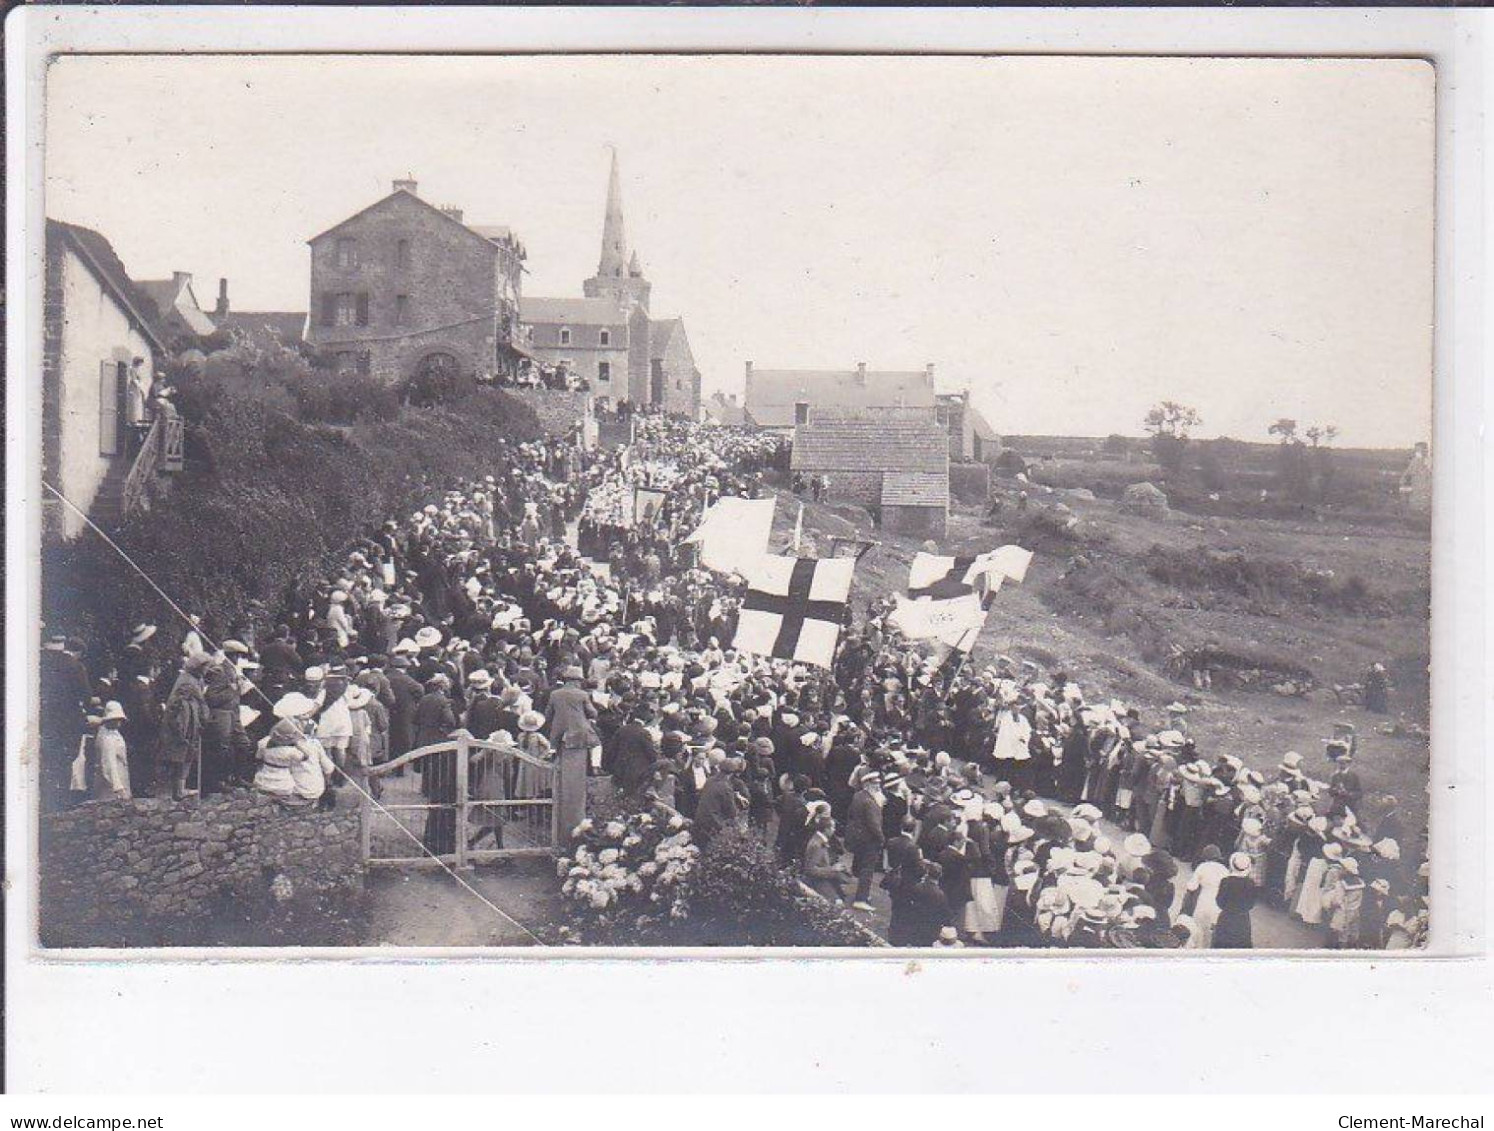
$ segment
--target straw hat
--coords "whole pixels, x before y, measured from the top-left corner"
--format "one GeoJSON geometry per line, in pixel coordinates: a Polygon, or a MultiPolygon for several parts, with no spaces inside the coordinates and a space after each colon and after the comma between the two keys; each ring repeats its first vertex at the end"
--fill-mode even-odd
{"type": "Polygon", "coordinates": [[[543,726],[545,721],[544,716],[539,712],[532,709],[523,713],[520,717],[518,725],[520,730],[527,733],[538,732],[543,726]]]}
{"type": "Polygon", "coordinates": [[[283,720],[304,718],[316,709],[317,704],[315,700],[299,692],[292,691],[282,696],[273,706],[273,712],[276,718],[283,720]]]}
{"type": "Polygon", "coordinates": [[[127,721],[127,716],[120,702],[112,700],[106,703],[101,719],[102,722],[117,721],[127,721]]]}
{"type": "Polygon", "coordinates": [[[435,647],[442,641],[441,631],[433,626],[424,626],[417,632],[413,642],[418,649],[423,649],[435,647]]]}
{"type": "Polygon", "coordinates": [[[1243,852],[1236,852],[1229,858],[1229,866],[1234,873],[1241,875],[1248,875],[1252,868],[1252,861],[1250,856],[1243,852]]]}

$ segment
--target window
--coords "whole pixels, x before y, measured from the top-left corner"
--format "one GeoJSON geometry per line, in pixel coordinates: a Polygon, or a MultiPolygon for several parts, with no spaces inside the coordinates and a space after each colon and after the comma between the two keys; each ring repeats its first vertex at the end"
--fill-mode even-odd
{"type": "Polygon", "coordinates": [[[808,422],[809,402],[797,402],[795,405],[795,424],[804,424],[808,422]]]}
{"type": "Polygon", "coordinates": [[[323,296],[321,322],[322,326],[336,326],[341,327],[355,325],[364,326],[368,325],[368,292],[326,292],[323,296]]]}
{"type": "Polygon", "coordinates": [[[567,327],[562,327],[559,332],[560,345],[571,345],[571,330],[567,327]]]}
{"type": "Polygon", "coordinates": [[[396,264],[400,267],[410,267],[410,243],[408,239],[401,239],[397,241],[396,252],[396,264]]]}
{"type": "Polygon", "coordinates": [[[396,297],[395,324],[403,326],[410,324],[410,296],[400,293],[396,297]]]}
{"type": "Polygon", "coordinates": [[[610,382],[610,363],[606,361],[600,361],[598,364],[597,376],[599,382],[610,382]]]}
{"type": "Polygon", "coordinates": [[[336,266],[340,268],[352,268],[358,265],[357,245],[355,240],[350,238],[338,238],[335,245],[335,258],[336,266]]]}
{"type": "Polygon", "coordinates": [[[610,345],[610,330],[606,329],[602,329],[600,332],[600,345],[605,347],[610,345]]]}
{"type": "Polygon", "coordinates": [[[357,356],[357,372],[362,375],[368,375],[371,370],[371,356],[369,351],[360,351],[357,356]]]}

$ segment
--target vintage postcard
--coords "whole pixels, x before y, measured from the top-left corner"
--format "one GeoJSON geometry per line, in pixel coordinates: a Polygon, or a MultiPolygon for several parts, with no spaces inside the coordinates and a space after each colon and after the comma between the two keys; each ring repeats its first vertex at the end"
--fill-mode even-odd
{"type": "Polygon", "coordinates": [[[1434,118],[1435,70],[1423,60],[1005,56],[318,56],[60,55],[47,68],[39,481],[39,743],[24,766],[38,855],[37,940],[43,949],[222,947],[917,948],[932,952],[1416,950],[1432,917],[1429,847],[1434,118]]]}

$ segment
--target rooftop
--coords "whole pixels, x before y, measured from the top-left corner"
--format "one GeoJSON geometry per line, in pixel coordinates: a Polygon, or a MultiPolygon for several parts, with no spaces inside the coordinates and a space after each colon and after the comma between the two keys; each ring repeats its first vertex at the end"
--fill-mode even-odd
{"type": "Polygon", "coordinates": [[[795,428],[791,462],[792,469],[814,471],[857,470],[887,472],[920,472],[948,477],[948,438],[945,429],[932,419],[914,419],[901,414],[869,414],[855,417],[847,416],[816,419],[795,428]]]}
{"type": "Polygon", "coordinates": [[[609,298],[557,298],[524,296],[521,300],[520,321],[529,324],[624,326],[627,322],[627,315],[609,298]]]}

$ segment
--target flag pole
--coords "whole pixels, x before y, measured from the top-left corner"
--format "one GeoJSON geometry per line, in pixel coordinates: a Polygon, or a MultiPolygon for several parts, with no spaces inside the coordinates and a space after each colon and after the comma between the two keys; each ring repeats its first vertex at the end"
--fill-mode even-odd
{"type": "Polygon", "coordinates": [[[793,541],[793,553],[797,556],[800,550],[804,510],[804,506],[801,500],[799,504],[794,530],[793,541]]]}

